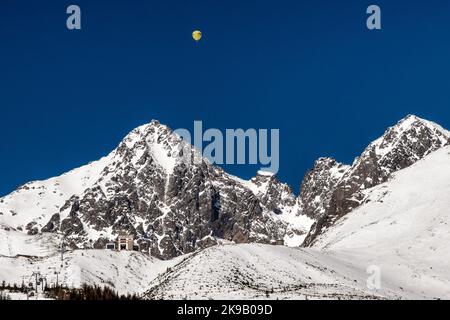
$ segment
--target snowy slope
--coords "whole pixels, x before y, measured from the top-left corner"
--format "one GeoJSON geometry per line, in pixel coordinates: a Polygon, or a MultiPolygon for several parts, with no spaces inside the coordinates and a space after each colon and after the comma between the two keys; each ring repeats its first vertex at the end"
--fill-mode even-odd
{"type": "Polygon", "coordinates": [[[444,147],[408,168],[397,172],[390,181],[365,191],[364,204],[344,217],[317,239],[314,247],[351,259],[355,257],[363,258],[381,267],[387,277],[396,278],[399,282],[415,284],[416,291],[450,298],[450,251],[448,247],[450,239],[450,147],[444,147]]]}
{"type": "Polygon", "coordinates": [[[296,299],[379,299],[389,298],[396,299],[401,297],[398,293],[387,288],[379,292],[369,290],[366,286],[367,275],[366,270],[348,263],[344,263],[332,256],[324,255],[315,250],[256,244],[242,244],[240,245],[227,245],[211,247],[190,256],[153,281],[151,289],[147,292],[146,297],[150,299],[296,299]]]}
{"type": "Polygon", "coordinates": [[[58,247],[59,238],[54,235],[44,234],[32,236],[7,228],[5,229],[0,226],[0,256],[6,256],[13,257],[18,255],[35,256],[41,257],[50,255],[55,253],[58,247]]]}
{"type": "Polygon", "coordinates": [[[4,280],[8,283],[21,285],[23,279],[28,284],[34,271],[38,271],[46,278],[49,285],[55,284],[57,280],[55,271],[59,272],[58,279],[59,283],[71,287],[79,287],[84,283],[92,285],[109,286],[121,294],[134,293],[141,294],[148,288],[151,281],[179,261],[180,257],[169,261],[164,261],[136,252],[118,252],[106,250],[75,250],[64,255],[64,260],[62,264],[59,254],[46,257],[8,257],[0,256],[0,282],[4,280]]]}
{"type": "Polygon", "coordinates": [[[47,278],[48,284],[56,283],[56,276],[55,271],[59,272],[59,283],[72,287],[80,287],[83,283],[110,286],[122,294],[131,293],[141,293],[148,289],[150,282],[156,277],[178,262],[180,258],[176,258],[169,261],[164,261],[139,252],[118,252],[107,250],[84,250],[64,251],[63,262],[61,264],[61,255],[59,249],[60,237],[54,234],[48,234],[29,235],[7,228],[0,227],[0,283],[3,279],[6,283],[21,285],[23,279],[27,284],[33,272],[38,271],[47,278]]]}
{"type": "Polygon", "coordinates": [[[46,224],[52,215],[60,210],[60,209],[71,196],[76,195],[81,195],[84,191],[92,186],[100,177],[102,171],[112,158],[114,153],[97,161],[92,162],[86,165],[68,172],[58,177],[52,178],[42,181],[36,181],[25,184],[10,194],[0,199],[0,225],[4,225],[15,228],[20,228],[24,229],[29,222],[35,221],[40,228],[46,224]]]}

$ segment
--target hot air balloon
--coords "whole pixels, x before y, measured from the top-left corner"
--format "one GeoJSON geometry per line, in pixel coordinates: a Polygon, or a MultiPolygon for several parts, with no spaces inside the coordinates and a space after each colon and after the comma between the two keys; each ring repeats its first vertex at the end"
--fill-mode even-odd
{"type": "Polygon", "coordinates": [[[201,31],[197,30],[195,30],[194,32],[193,30],[192,37],[197,43],[202,37],[202,35],[201,31]]]}

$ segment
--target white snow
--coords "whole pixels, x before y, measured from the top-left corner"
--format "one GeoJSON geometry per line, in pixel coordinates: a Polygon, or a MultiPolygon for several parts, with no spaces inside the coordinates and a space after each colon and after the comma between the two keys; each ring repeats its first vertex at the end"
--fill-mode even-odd
{"type": "Polygon", "coordinates": [[[38,227],[42,227],[46,224],[53,214],[58,213],[60,209],[69,198],[73,195],[79,195],[92,186],[99,178],[103,169],[108,163],[115,153],[113,151],[111,154],[99,160],[68,172],[60,176],[43,181],[29,182],[14,192],[0,199],[0,224],[6,225],[16,228],[20,227],[24,229],[26,224],[32,221],[36,222],[38,227]]]}
{"type": "Polygon", "coordinates": [[[311,218],[304,214],[301,214],[297,204],[289,210],[286,210],[281,214],[275,217],[277,217],[288,225],[288,229],[284,238],[284,244],[289,247],[297,247],[301,246],[308,233],[315,221],[315,220],[311,218]]]}
{"type": "Polygon", "coordinates": [[[396,173],[394,178],[390,181],[366,191],[366,199],[370,201],[348,214],[318,238],[315,247],[354,261],[362,261],[380,266],[385,278],[396,281],[402,288],[409,288],[412,292],[429,297],[450,297],[450,251],[448,247],[450,239],[450,147],[444,147],[410,167],[396,173]]]}
{"type": "Polygon", "coordinates": [[[222,245],[211,247],[200,252],[189,256],[152,282],[147,298],[184,299],[318,299],[322,298],[333,299],[362,299],[385,298],[398,298],[399,294],[388,288],[378,292],[368,289],[366,285],[367,277],[366,270],[347,262],[344,263],[332,256],[325,255],[315,250],[256,244],[241,244],[239,245],[222,245]]]}
{"type": "Polygon", "coordinates": [[[164,169],[167,174],[172,174],[174,168],[176,163],[176,158],[168,155],[169,151],[165,148],[163,144],[159,143],[154,143],[151,148],[152,152],[152,158],[164,169]]]}
{"type": "Polygon", "coordinates": [[[9,231],[0,225],[0,256],[9,256],[11,257],[19,255],[38,256],[45,256],[55,252],[57,248],[59,241],[58,237],[53,234],[42,234],[34,236],[30,236],[20,232],[10,229],[9,231]]]}
{"type": "Polygon", "coordinates": [[[267,171],[260,170],[258,171],[257,172],[258,175],[270,177],[275,176],[275,173],[267,171]]]}

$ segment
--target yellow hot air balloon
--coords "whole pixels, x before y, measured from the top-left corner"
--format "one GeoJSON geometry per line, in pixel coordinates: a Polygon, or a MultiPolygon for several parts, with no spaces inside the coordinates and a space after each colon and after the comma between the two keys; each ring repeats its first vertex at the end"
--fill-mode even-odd
{"type": "Polygon", "coordinates": [[[201,31],[197,30],[195,30],[194,32],[193,30],[192,37],[197,43],[202,37],[202,35],[201,31]]]}

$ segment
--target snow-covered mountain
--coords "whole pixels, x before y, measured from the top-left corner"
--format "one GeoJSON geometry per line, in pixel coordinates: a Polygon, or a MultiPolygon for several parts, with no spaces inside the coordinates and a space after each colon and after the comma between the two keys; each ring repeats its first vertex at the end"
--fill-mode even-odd
{"type": "Polygon", "coordinates": [[[435,151],[450,144],[450,133],[435,123],[410,115],[390,128],[379,138],[370,144],[351,166],[344,166],[331,159],[320,159],[314,169],[307,174],[303,182],[300,198],[304,212],[317,220],[305,240],[304,246],[313,244],[317,236],[343,216],[360,205],[364,197],[363,191],[386,181],[391,178],[392,174],[413,164],[435,151]]]}
{"type": "Polygon", "coordinates": [[[59,212],[69,198],[74,195],[80,195],[85,190],[91,187],[99,178],[102,171],[109,161],[112,155],[93,162],[85,166],[78,168],[60,176],[43,181],[37,181],[28,183],[20,187],[10,194],[0,199],[0,224],[22,231],[28,230],[30,234],[35,233],[41,228],[45,226],[55,212],[59,212]]]}
{"type": "MultiPolygon", "coordinates": [[[[314,247],[326,250],[353,249],[377,247],[392,247],[395,241],[395,247],[405,250],[425,249],[440,253],[440,257],[445,258],[444,253],[450,254],[446,247],[450,237],[450,145],[431,154],[415,164],[392,175],[391,179],[387,182],[363,191],[363,200],[360,206],[346,215],[317,238],[314,247]]],[[[442,261],[450,264],[450,256],[442,261]]]]}
{"type": "Polygon", "coordinates": [[[433,293],[437,297],[450,298],[450,251],[448,247],[450,239],[450,145],[429,155],[415,164],[394,174],[389,181],[364,191],[362,205],[346,215],[317,238],[313,247],[324,252],[329,252],[351,261],[365,260],[370,264],[379,265],[385,278],[413,286],[415,292],[433,293]]]}
{"type": "MultiPolygon", "coordinates": [[[[102,248],[122,231],[133,234],[139,241],[141,249],[157,257],[167,259],[215,244],[218,239],[224,239],[238,243],[255,242],[267,243],[285,237],[287,225],[283,218],[298,215],[295,211],[295,198],[290,188],[280,182],[272,175],[262,172],[250,181],[244,181],[228,174],[199,156],[198,152],[167,127],[155,121],[137,128],[127,135],[115,150],[102,159],[52,179],[28,183],[9,195],[0,199],[0,225],[32,235],[46,232],[63,234],[73,248],[102,248]],[[189,161],[194,158],[200,161],[189,161]]],[[[312,222],[304,218],[305,225],[290,229],[292,234],[305,236],[312,222]]]]}

